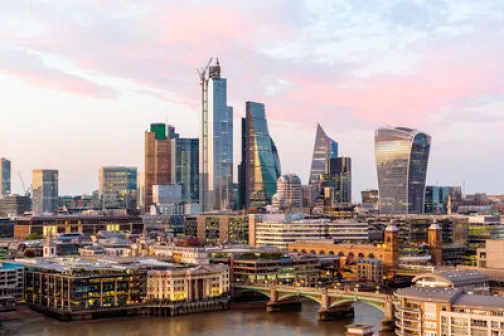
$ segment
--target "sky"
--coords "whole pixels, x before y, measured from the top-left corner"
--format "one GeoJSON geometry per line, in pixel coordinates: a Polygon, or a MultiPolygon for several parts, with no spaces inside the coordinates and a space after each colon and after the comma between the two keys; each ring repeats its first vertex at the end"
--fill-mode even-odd
{"type": "Polygon", "coordinates": [[[32,169],[59,169],[60,194],[89,194],[98,187],[98,167],[106,165],[136,166],[143,171],[144,133],[152,121],[173,124],[182,137],[199,137],[200,91],[196,69],[204,66],[210,57],[219,57],[223,75],[228,79],[228,102],[234,107],[235,165],[240,161],[240,118],[244,116],[245,100],[265,103],[270,132],[278,147],[283,172],[297,173],[307,184],[317,122],[339,143],[340,155],[352,157],[354,199],[360,201],[360,190],[377,187],[373,140],[375,130],[382,126],[403,126],[420,129],[433,137],[426,183],[437,185],[465,185],[465,193],[486,192],[493,195],[504,192],[504,0],[286,0],[0,0],[0,155],[12,161],[13,192],[22,193],[23,189],[18,173],[30,185],[32,169]]]}

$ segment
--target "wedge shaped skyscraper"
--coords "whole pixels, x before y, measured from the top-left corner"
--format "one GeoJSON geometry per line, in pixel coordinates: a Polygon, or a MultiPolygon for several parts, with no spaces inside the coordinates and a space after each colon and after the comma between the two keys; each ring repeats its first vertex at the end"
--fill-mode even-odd
{"type": "Polygon", "coordinates": [[[310,184],[313,184],[320,180],[320,176],[329,173],[330,167],[330,160],[338,158],[338,143],[329,137],[322,128],[318,123],[315,141],[313,156],[311,165],[310,178],[310,184]]]}

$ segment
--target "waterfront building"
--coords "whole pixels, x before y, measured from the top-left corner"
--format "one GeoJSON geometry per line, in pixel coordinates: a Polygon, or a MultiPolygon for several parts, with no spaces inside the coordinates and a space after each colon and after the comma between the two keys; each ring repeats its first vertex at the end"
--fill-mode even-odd
{"type": "Polygon", "coordinates": [[[186,204],[199,202],[199,139],[195,138],[177,138],[173,140],[176,142],[176,163],[175,170],[176,184],[181,185],[182,191],[182,202],[186,204]]]}
{"type": "MultiPolygon", "coordinates": [[[[0,299],[5,297],[9,297],[15,299],[15,301],[21,301],[24,296],[24,270],[23,266],[15,263],[5,262],[0,262],[0,299]]],[[[0,312],[1,310],[1,299],[0,302],[0,312]]]]}
{"type": "Polygon", "coordinates": [[[21,215],[31,210],[31,201],[29,196],[12,195],[8,195],[0,198],[0,216],[8,216],[21,215]]]}
{"type": "Polygon", "coordinates": [[[346,326],[346,336],[370,336],[374,335],[374,326],[370,325],[356,324],[353,324],[346,326]]]}
{"type": "Polygon", "coordinates": [[[152,187],[155,185],[166,185],[174,183],[174,177],[172,174],[174,158],[172,151],[172,139],[168,136],[171,135],[167,131],[167,125],[163,123],[150,124],[150,131],[145,131],[145,161],[144,184],[145,191],[144,204],[145,204],[144,211],[148,211],[153,202],[152,201],[152,187]]]}
{"type": "Polygon", "coordinates": [[[375,134],[375,152],[378,177],[380,208],[380,214],[420,214],[424,212],[425,196],[425,184],[430,147],[431,137],[424,133],[403,127],[395,128],[379,128],[375,134]]]}
{"type": "Polygon", "coordinates": [[[244,156],[242,158],[241,168],[244,173],[240,182],[244,191],[244,209],[250,209],[264,208],[267,205],[271,204],[272,197],[277,192],[277,180],[281,174],[280,161],[276,146],[272,138],[269,133],[264,104],[253,102],[246,102],[246,118],[244,118],[244,128],[245,134],[241,137],[246,141],[242,144],[244,156]]]}
{"type": "Polygon", "coordinates": [[[272,207],[278,211],[283,212],[290,212],[302,209],[302,189],[301,182],[300,178],[296,175],[292,174],[286,174],[278,178],[277,183],[276,193],[272,199],[272,207]]]}
{"type": "Polygon", "coordinates": [[[377,284],[381,284],[383,281],[383,262],[378,259],[359,259],[357,262],[357,268],[358,278],[359,282],[369,282],[377,284]]]}
{"type": "Polygon", "coordinates": [[[186,216],[185,221],[185,235],[190,236],[197,237],[201,244],[214,245],[226,243],[233,244],[248,244],[249,240],[249,217],[246,215],[220,215],[202,214],[204,215],[192,216],[186,216]]]}
{"type": "Polygon", "coordinates": [[[128,215],[77,215],[27,216],[20,216],[14,217],[14,239],[23,240],[30,234],[37,234],[45,238],[50,234],[61,233],[83,233],[90,236],[95,235],[100,231],[112,231],[136,234],[142,233],[143,229],[142,219],[140,216],[128,215]]]}
{"type": "Polygon", "coordinates": [[[282,257],[281,253],[265,253],[257,255],[253,253],[246,253],[233,259],[232,266],[233,282],[238,283],[275,283],[288,284],[297,283],[306,284],[315,283],[319,279],[321,263],[318,257],[309,255],[305,256],[300,256],[282,257]],[[275,254],[278,258],[270,258],[275,254]]]}
{"type": "Polygon", "coordinates": [[[126,209],[134,212],[137,208],[137,167],[132,167],[108,166],[99,168],[99,196],[102,209],[126,209]]]}
{"type": "Polygon", "coordinates": [[[11,161],[5,158],[0,158],[0,197],[10,195],[11,191],[11,161]]]}
{"type": "Polygon", "coordinates": [[[336,220],[332,221],[324,218],[316,219],[307,218],[301,214],[283,214],[281,215],[249,215],[249,245],[258,247],[263,246],[269,246],[276,247],[283,250],[287,250],[289,244],[294,243],[301,240],[305,241],[330,240],[331,243],[338,242],[363,242],[369,240],[367,223],[358,223],[352,220],[336,220]]]}
{"type": "Polygon", "coordinates": [[[202,113],[199,158],[200,202],[203,211],[232,209],[233,163],[233,108],[227,105],[227,80],[221,77],[221,68],[217,59],[216,64],[211,66],[201,74],[202,104],[202,113]]]}
{"type": "Polygon", "coordinates": [[[321,124],[317,124],[317,128],[315,140],[313,156],[311,166],[310,175],[310,179],[309,183],[312,184],[316,183],[320,179],[320,175],[328,174],[330,169],[330,160],[338,158],[338,143],[329,137],[327,135],[320,125],[321,124]]]}
{"type": "Polygon", "coordinates": [[[57,212],[59,207],[58,202],[58,170],[33,170],[33,174],[32,185],[33,189],[32,210],[34,214],[53,213],[57,212]]]}
{"type": "Polygon", "coordinates": [[[500,335],[504,329],[504,298],[481,295],[469,295],[459,288],[433,288],[411,287],[397,290],[394,295],[395,317],[395,334],[399,336],[412,336],[421,335],[426,336],[443,335],[469,335],[473,336],[500,335]]]}
{"type": "Polygon", "coordinates": [[[199,265],[195,267],[187,268],[174,268],[166,270],[152,270],[148,272],[146,300],[149,303],[173,303],[206,301],[207,302],[221,298],[229,299],[231,286],[230,283],[229,266],[220,264],[212,265],[199,265]]]}
{"type": "Polygon", "coordinates": [[[415,277],[412,281],[416,287],[435,288],[459,288],[469,292],[484,295],[489,294],[489,279],[486,275],[476,270],[458,269],[453,271],[440,271],[429,273],[421,274],[415,277]]]}

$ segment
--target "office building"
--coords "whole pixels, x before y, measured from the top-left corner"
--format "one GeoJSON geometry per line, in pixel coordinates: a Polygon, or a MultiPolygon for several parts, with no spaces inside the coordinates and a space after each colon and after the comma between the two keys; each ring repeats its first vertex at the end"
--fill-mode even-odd
{"type": "Polygon", "coordinates": [[[145,208],[145,173],[143,172],[137,172],[137,208],[142,210],[142,212],[145,208]]]}
{"type": "Polygon", "coordinates": [[[228,244],[248,244],[249,240],[249,217],[246,215],[204,215],[192,216],[186,216],[185,221],[186,228],[185,233],[188,236],[192,236],[197,238],[201,244],[214,245],[227,243],[228,244]]]}
{"type": "Polygon", "coordinates": [[[461,187],[457,186],[426,186],[425,199],[425,214],[450,214],[457,209],[461,202],[461,187]]]}
{"type": "Polygon", "coordinates": [[[1,158],[0,161],[0,197],[9,195],[11,192],[11,161],[5,158],[1,158]]]}
{"type": "Polygon", "coordinates": [[[491,335],[501,335],[504,330],[504,298],[484,295],[473,295],[466,293],[461,288],[437,288],[412,287],[397,290],[394,295],[395,317],[395,334],[404,336],[467,335],[476,336],[491,335]]]}
{"type": "Polygon", "coordinates": [[[175,184],[173,185],[153,185],[153,204],[157,205],[180,204],[182,201],[182,186],[175,184]]]}
{"type": "Polygon", "coordinates": [[[203,211],[222,210],[232,209],[233,195],[233,108],[227,105],[227,80],[221,77],[221,68],[217,59],[216,64],[211,66],[201,74],[202,100],[202,116],[199,154],[200,202],[203,211]]]}
{"type": "MultiPolygon", "coordinates": [[[[5,297],[12,297],[17,301],[21,301],[24,296],[24,270],[23,266],[16,264],[8,262],[0,263],[0,298],[5,297]]],[[[1,310],[1,300],[0,302],[0,312],[1,310]]]]}
{"type": "Polygon", "coordinates": [[[330,173],[329,171],[330,178],[333,182],[333,185],[331,185],[334,189],[334,206],[339,207],[343,207],[352,205],[352,177],[351,158],[347,157],[338,157],[338,158],[330,160],[330,173]]]}
{"type": "Polygon", "coordinates": [[[145,132],[145,162],[144,183],[145,193],[144,202],[145,206],[143,210],[147,211],[152,204],[152,186],[157,185],[166,185],[174,183],[174,178],[172,175],[173,156],[172,151],[172,139],[168,137],[167,126],[165,123],[150,124],[150,131],[145,132]]]}
{"type": "Polygon", "coordinates": [[[317,131],[316,133],[314,149],[310,173],[310,184],[314,184],[320,179],[320,175],[328,174],[330,169],[330,160],[338,158],[338,143],[326,135],[320,124],[317,124],[317,131]]]}
{"type": "Polygon", "coordinates": [[[313,185],[302,185],[301,187],[302,203],[302,208],[306,209],[310,209],[315,206],[320,197],[320,191],[313,185]]]}
{"type": "Polygon", "coordinates": [[[424,133],[403,127],[395,128],[379,128],[375,134],[375,151],[379,190],[380,208],[380,214],[420,214],[424,212],[425,196],[425,182],[431,141],[431,137],[424,133]]]}
{"type": "Polygon", "coordinates": [[[176,143],[176,163],[175,170],[176,184],[180,185],[182,189],[182,203],[199,203],[199,139],[195,138],[177,138],[174,140],[176,143]]]}
{"type": "Polygon", "coordinates": [[[57,212],[59,207],[58,200],[58,170],[33,170],[33,174],[32,185],[33,189],[32,210],[35,214],[52,213],[57,212]]]}
{"type": "Polygon", "coordinates": [[[378,210],[379,206],[379,194],[378,190],[363,190],[365,191],[361,191],[362,200],[362,204],[363,208],[370,210],[378,210]]]}
{"type": "Polygon", "coordinates": [[[277,180],[281,174],[280,162],[276,146],[268,130],[264,104],[253,102],[246,102],[246,117],[244,122],[245,134],[241,139],[245,139],[245,143],[243,143],[245,156],[242,159],[242,164],[241,169],[244,169],[244,175],[240,183],[244,183],[244,208],[249,209],[253,209],[262,208],[270,204],[273,196],[276,192],[277,188],[277,180]]]}
{"type": "Polygon", "coordinates": [[[303,204],[302,201],[302,188],[301,181],[297,175],[291,174],[286,174],[278,178],[277,183],[276,193],[272,199],[272,207],[277,211],[282,212],[284,211],[289,212],[298,210],[302,209],[303,204]]]}
{"type": "Polygon", "coordinates": [[[80,215],[25,216],[19,216],[14,218],[14,239],[23,240],[31,234],[36,234],[46,238],[49,234],[64,233],[83,233],[90,236],[95,235],[100,231],[114,231],[135,234],[141,234],[143,230],[143,224],[141,216],[125,215],[80,215]]]}
{"type": "Polygon", "coordinates": [[[0,200],[0,216],[8,216],[21,215],[31,210],[31,201],[29,196],[11,195],[3,196],[0,200]]]}
{"type": "Polygon", "coordinates": [[[369,282],[379,284],[383,282],[383,262],[378,259],[359,259],[357,262],[357,268],[358,278],[359,282],[369,282]]]}
{"type": "Polygon", "coordinates": [[[134,212],[137,208],[137,168],[133,167],[107,166],[109,167],[100,167],[99,172],[99,195],[102,209],[126,209],[134,212]]]}

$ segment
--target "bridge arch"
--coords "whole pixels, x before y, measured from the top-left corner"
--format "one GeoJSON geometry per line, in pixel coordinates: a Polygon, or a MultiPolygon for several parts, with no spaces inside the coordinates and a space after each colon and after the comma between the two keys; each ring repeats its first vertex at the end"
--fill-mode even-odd
{"type": "Polygon", "coordinates": [[[252,288],[247,288],[243,289],[240,289],[236,291],[236,294],[239,295],[246,293],[257,293],[261,294],[269,299],[271,298],[269,291],[264,290],[260,290],[252,288]]]}
{"type": "Polygon", "coordinates": [[[336,307],[340,305],[344,305],[345,304],[358,302],[366,304],[373,307],[377,309],[383,313],[385,313],[385,308],[384,306],[377,303],[360,298],[355,299],[357,300],[344,299],[333,302],[330,306],[329,309],[336,307]]]}
{"type": "Polygon", "coordinates": [[[287,293],[289,294],[285,294],[278,297],[278,301],[281,302],[289,298],[296,298],[301,297],[308,298],[316,302],[321,305],[323,305],[322,304],[321,300],[317,298],[307,294],[299,293],[287,293]]]}

